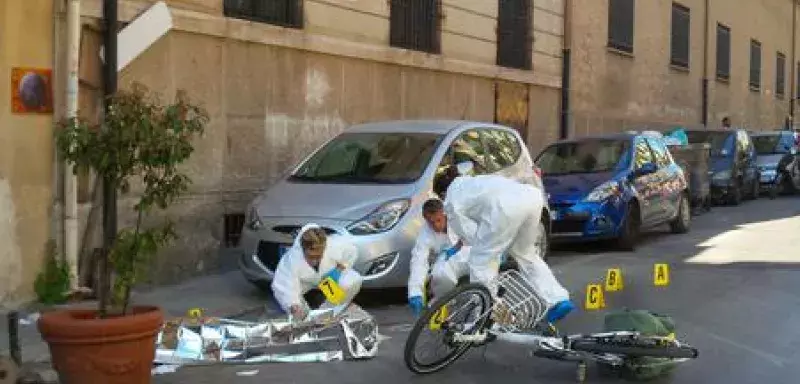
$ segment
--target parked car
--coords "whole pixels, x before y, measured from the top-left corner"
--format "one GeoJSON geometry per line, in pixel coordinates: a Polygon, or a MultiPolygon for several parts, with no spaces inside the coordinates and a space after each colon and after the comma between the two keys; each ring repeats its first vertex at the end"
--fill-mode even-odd
{"type": "Polygon", "coordinates": [[[773,198],[781,192],[796,193],[800,188],[800,163],[797,156],[797,147],[794,132],[785,130],[762,132],[751,135],[757,155],[757,161],[760,174],[761,191],[769,193],[773,198]]]}
{"type": "MultiPolygon", "coordinates": [[[[359,251],[359,261],[354,268],[365,277],[364,288],[406,287],[409,270],[410,253],[422,224],[421,207],[428,198],[433,197],[432,182],[435,175],[450,165],[471,165],[475,174],[501,174],[536,186],[545,197],[542,182],[524,142],[514,129],[489,123],[460,121],[394,121],[360,125],[349,128],[325,143],[306,158],[287,175],[255,199],[248,208],[240,244],[241,253],[239,266],[246,279],[262,288],[268,286],[281,256],[292,242],[299,228],[309,222],[319,223],[327,232],[351,236],[359,251]]],[[[541,249],[547,251],[550,222],[549,206],[544,208],[541,249]]]]}
{"type": "Polygon", "coordinates": [[[545,148],[537,157],[535,162],[542,170],[545,188],[548,193],[553,217],[551,235],[553,241],[578,241],[615,239],[619,247],[626,250],[634,250],[641,231],[668,223],[675,234],[689,231],[691,218],[688,186],[684,173],[672,157],[661,134],[651,132],[627,133],[560,141],[545,148]]]}
{"type": "Polygon", "coordinates": [[[710,150],[711,162],[709,173],[711,180],[711,195],[716,202],[723,201],[733,205],[739,205],[744,198],[753,199],[758,198],[760,189],[759,172],[757,166],[757,155],[750,136],[744,129],[708,130],[695,129],[686,131],[690,144],[707,143],[711,146],[710,150]]]}

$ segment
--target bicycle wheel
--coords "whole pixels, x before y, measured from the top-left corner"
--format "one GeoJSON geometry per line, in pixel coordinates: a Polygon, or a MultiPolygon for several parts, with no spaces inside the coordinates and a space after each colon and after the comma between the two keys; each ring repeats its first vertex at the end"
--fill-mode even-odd
{"type": "Polygon", "coordinates": [[[576,340],[570,345],[573,350],[592,353],[605,353],[630,357],[652,357],[682,359],[693,359],[698,357],[698,349],[689,346],[656,344],[646,345],[634,342],[618,341],[603,341],[591,338],[576,340]]]}
{"type": "Polygon", "coordinates": [[[458,332],[465,334],[473,334],[484,329],[489,318],[489,312],[492,307],[492,298],[487,288],[479,284],[466,284],[459,287],[438,299],[420,316],[410,333],[405,345],[404,358],[407,367],[413,372],[419,374],[426,374],[433,373],[445,368],[466,353],[472,344],[468,342],[457,342],[453,340],[453,333],[458,332]],[[416,354],[421,349],[420,340],[426,333],[431,333],[440,339],[434,343],[438,349],[445,346],[446,351],[442,356],[426,361],[416,354]],[[445,305],[447,313],[438,330],[431,329],[431,320],[445,305]]]}

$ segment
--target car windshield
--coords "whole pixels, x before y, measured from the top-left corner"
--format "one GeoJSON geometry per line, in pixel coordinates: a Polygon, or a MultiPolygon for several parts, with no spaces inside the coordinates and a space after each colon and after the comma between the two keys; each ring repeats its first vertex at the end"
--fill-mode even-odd
{"type": "Polygon", "coordinates": [[[350,183],[397,184],[413,182],[420,178],[438,145],[442,135],[430,133],[342,133],[324,146],[303,164],[289,179],[291,181],[333,183],[350,183]]]}
{"type": "Polygon", "coordinates": [[[545,175],[559,175],[585,173],[596,173],[609,172],[615,170],[628,151],[630,141],[617,139],[591,140],[554,144],[545,149],[538,157],[536,162],[545,175]]]}
{"type": "Polygon", "coordinates": [[[691,144],[695,144],[708,143],[710,146],[710,152],[711,156],[721,156],[732,155],[734,151],[734,141],[735,137],[734,132],[699,131],[687,131],[688,142],[691,144]],[[722,153],[724,149],[727,153],[722,153]]]}
{"type": "Polygon", "coordinates": [[[788,154],[793,146],[793,139],[792,135],[776,134],[772,134],[770,135],[756,135],[752,137],[753,143],[755,147],[757,154],[761,155],[780,154],[788,154]]]}

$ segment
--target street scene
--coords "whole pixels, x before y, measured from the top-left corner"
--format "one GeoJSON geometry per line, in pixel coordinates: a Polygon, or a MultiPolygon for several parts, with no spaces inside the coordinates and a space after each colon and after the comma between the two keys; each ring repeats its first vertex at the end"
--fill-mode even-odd
{"type": "Polygon", "coordinates": [[[0,203],[0,384],[289,383],[438,382],[625,383],[795,383],[799,374],[800,302],[800,130],[795,117],[800,85],[797,1],[636,0],[388,0],[181,0],[28,0],[0,4],[0,83],[8,90],[0,105],[0,203]]]}

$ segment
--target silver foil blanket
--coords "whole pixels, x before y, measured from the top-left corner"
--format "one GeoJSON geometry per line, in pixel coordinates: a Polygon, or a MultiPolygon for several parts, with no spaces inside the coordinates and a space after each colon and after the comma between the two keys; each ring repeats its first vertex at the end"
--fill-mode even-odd
{"type": "Polygon", "coordinates": [[[166,322],[158,336],[155,364],[189,365],[219,363],[302,362],[320,362],[344,360],[370,359],[376,355],[379,343],[378,327],[374,318],[354,303],[345,307],[338,307],[323,311],[312,311],[306,320],[299,322],[281,319],[252,322],[218,318],[202,318],[178,319],[166,322]]]}

